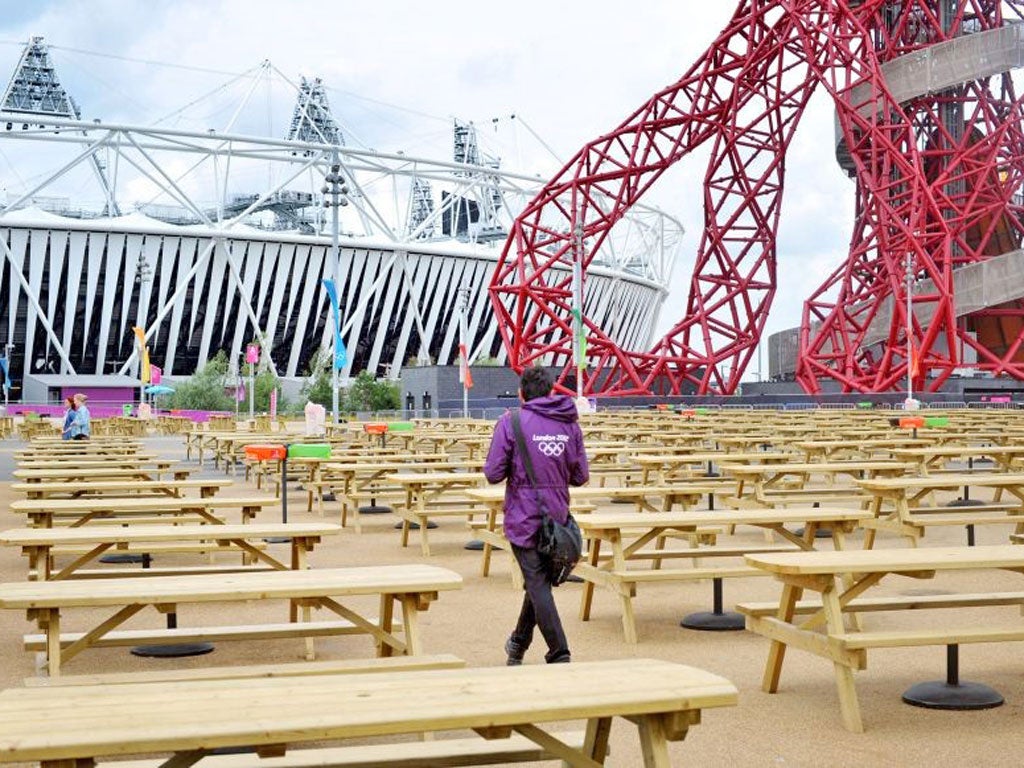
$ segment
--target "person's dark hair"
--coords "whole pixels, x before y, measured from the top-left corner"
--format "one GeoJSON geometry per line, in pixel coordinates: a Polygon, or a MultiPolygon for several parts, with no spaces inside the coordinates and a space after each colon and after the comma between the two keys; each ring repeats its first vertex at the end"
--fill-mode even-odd
{"type": "Polygon", "coordinates": [[[534,398],[546,396],[550,394],[554,383],[552,377],[545,369],[538,367],[532,367],[525,370],[521,377],[520,386],[520,390],[524,401],[528,402],[534,398]]]}

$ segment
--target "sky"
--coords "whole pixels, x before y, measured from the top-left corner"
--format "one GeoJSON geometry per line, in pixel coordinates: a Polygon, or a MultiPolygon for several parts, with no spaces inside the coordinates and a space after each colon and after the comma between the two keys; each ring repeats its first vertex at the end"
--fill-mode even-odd
{"type": "MultiPolygon", "coordinates": [[[[492,139],[505,167],[550,177],[586,143],[617,126],[654,93],[678,80],[714,41],[735,8],[728,2],[649,0],[630,4],[615,0],[520,0],[515,3],[427,3],[411,0],[308,2],[304,0],[138,0],[0,0],[0,77],[7,79],[30,36],[44,37],[62,81],[82,108],[83,118],[137,124],[185,125],[184,105],[192,105],[187,118],[221,126],[232,117],[211,93],[244,92],[247,81],[233,77],[270,61],[275,71],[297,82],[299,75],[322,77],[334,113],[354,142],[381,150],[425,154],[450,141],[452,118],[474,121],[486,151],[492,139]]],[[[845,257],[851,229],[854,187],[834,163],[832,106],[817,94],[790,147],[778,245],[778,291],[764,336],[799,324],[802,302],[845,257]]],[[[664,330],[682,317],[702,220],[700,184],[706,160],[698,152],[681,160],[644,198],[681,221],[687,232],[658,330],[664,330]]],[[[238,129],[284,136],[292,105],[284,100],[282,106],[238,118],[238,129]]],[[[767,375],[767,345],[763,345],[763,373],[767,375]]],[[[753,361],[747,379],[759,368],[753,361]]]]}

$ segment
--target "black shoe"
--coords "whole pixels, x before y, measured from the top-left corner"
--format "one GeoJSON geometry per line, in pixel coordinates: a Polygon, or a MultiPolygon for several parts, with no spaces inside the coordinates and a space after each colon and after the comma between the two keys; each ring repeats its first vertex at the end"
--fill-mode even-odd
{"type": "Polygon", "coordinates": [[[552,657],[550,653],[546,655],[545,659],[548,664],[569,663],[571,662],[571,654],[567,651],[561,651],[552,657]]]}
{"type": "Polygon", "coordinates": [[[510,666],[517,666],[522,664],[525,653],[527,649],[521,644],[510,637],[506,642],[504,648],[507,655],[506,665],[510,666]]]}

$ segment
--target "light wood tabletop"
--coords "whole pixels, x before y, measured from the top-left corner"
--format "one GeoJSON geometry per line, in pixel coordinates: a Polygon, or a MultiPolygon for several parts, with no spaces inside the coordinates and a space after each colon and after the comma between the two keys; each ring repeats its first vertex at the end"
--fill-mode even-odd
{"type": "MultiPolygon", "coordinates": [[[[470,730],[487,739],[507,740],[515,731],[547,749],[556,749],[575,765],[604,765],[612,718],[624,718],[638,727],[638,757],[647,768],[669,767],[668,740],[683,740],[689,728],[701,721],[702,710],[734,706],[739,698],[735,686],[722,677],[692,667],[661,660],[625,659],[556,665],[383,672],[340,676],[327,674],[304,677],[19,689],[0,692],[0,761],[40,761],[43,767],[90,764],[94,758],[160,753],[178,755],[177,764],[186,765],[221,747],[255,747],[263,755],[281,754],[304,743],[372,736],[470,730]],[[547,732],[553,723],[572,720],[587,721],[583,747],[568,747],[547,732]]],[[[419,750],[444,750],[445,739],[417,744],[419,750]]]]}

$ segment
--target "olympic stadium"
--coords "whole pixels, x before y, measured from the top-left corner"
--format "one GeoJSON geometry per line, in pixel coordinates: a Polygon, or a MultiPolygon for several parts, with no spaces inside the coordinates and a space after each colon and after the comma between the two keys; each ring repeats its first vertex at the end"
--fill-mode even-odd
{"type": "MultiPolygon", "coordinates": [[[[459,325],[464,320],[468,358],[502,363],[508,360],[487,288],[513,217],[540,189],[540,177],[510,171],[484,147],[472,122],[451,121],[449,157],[418,157],[399,151],[385,153],[351,143],[332,110],[327,86],[316,77],[291,79],[264,62],[252,80],[277,73],[293,94],[291,120],[279,135],[253,135],[236,128],[242,102],[220,128],[197,130],[86,119],[60,69],[57,50],[38,37],[25,44],[0,104],[0,151],[6,164],[6,201],[0,213],[0,342],[5,342],[11,381],[29,374],[138,375],[140,351],[132,328],[142,328],[151,360],[168,376],[187,376],[221,349],[236,365],[248,343],[259,343],[264,364],[285,381],[305,375],[315,351],[332,347],[335,326],[323,279],[338,285],[341,335],[348,352],[343,378],[364,370],[396,378],[403,364],[449,364],[459,361],[459,325]]],[[[682,225],[657,209],[640,206],[629,213],[589,270],[584,311],[625,347],[649,344],[681,240],[682,225]]]]}

